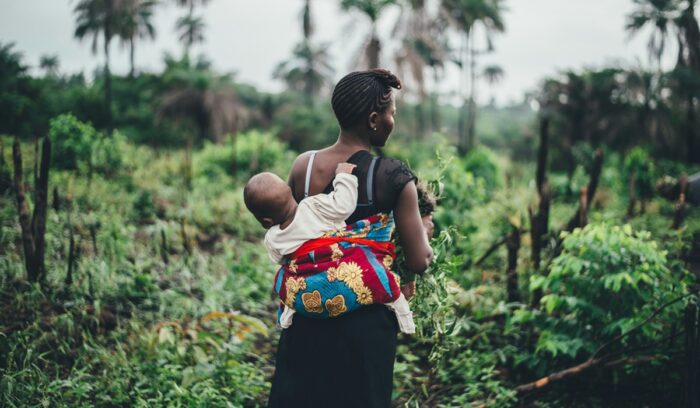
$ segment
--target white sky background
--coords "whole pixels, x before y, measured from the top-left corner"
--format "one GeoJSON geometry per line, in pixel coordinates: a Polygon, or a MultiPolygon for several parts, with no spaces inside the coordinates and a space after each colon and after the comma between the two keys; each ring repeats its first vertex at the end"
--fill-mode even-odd
{"type": "MultiPolygon", "coordinates": [[[[563,69],[600,66],[614,64],[630,67],[639,65],[648,66],[646,47],[648,32],[642,32],[631,40],[624,29],[627,14],[634,8],[632,0],[507,0],[505,17],[506,33],[495,38],[495,53],[482,57],[479,65],[498,64],[505,70],[505,79],[492,90],[482,83],[479,88],[480,102],[487,102],[492,96],[500,104],[522,100],[524,93],[535,88],[540,80],[563,69]]],[[[284,85],[272,78],[272,72],[277,64],[289,57],[295,44],[301,40],[300,13],[304,0],[214,0],[198,12],[204,14],[206,25],[206,42],[193,50],[194,54],[204,53],[213,63],[215,69],[222,72],[235,72],[239,81],[250,83],[263,90],[278,92],[284,85]]],[[[104,61],[101,54],[91,55],[89,39],[80,43],[73,37],[74,25],[73,9],[78,0],[0,0],[0,42],[15,42],[15,50],[23,53],[25,63],[36,67],[42,54],[56,54],[59,58],[61,71],[70,73],[84,71],[88,76],[104,61]]],[[[339,0],[313,0],[312,11],[315,25],[314,42],[329,42],[337,80],[353,68],[350,60],[356,55],[369,24],[361,15],[339,11],[339,0]]],[[[174,1],[164,0],[156,12],[157,41],[137,43],[136,56],[137,70],[161,70],[164,51],[179,55],[182,49],[174,32],[175,20],[186,11],[174,5],[174,1]]],[[[124,73],[128,72],[128,50],[113,41],[111,62],[113,72],[124,73]]],[[[399,13],[396,8],[383,14],[380,23],[381,39],[386,43],[385,50],[390,47],[389,33],[399,13]]],[[[448,94],[458,88],[459,76],[455,67],[451,66],[438,88],[448,94]]],[[[665,63],[670,67],[675,59],[675,38],[670,39],[665,63]]],[[[390,55],[383,55],[383,62],[391,62],[390,55]]]]}

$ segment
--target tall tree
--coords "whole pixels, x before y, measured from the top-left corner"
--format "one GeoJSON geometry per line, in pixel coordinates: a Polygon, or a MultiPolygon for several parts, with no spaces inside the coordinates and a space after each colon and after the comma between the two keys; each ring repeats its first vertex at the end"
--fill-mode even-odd
{"type": "Polygon", "coordinates": [[[681,11],[679,7],[680,2],[677,0],[633,0],[636,7],[634,11],[627,16],[627,21],[626,28],[632,36],[637,34],[643,29],[647,27],[651,27],[652,31],[647,43],[647,47],[650,61],[655,61],[657,65],[657,69],[661,72],[661,62],[671,30],[674,26],[674,22],[681,16],[681,11]]]}
{"type": "Polygon", "coordinates": [[[661,82],[661,61],[665,50],[668,37],[675,35],[678,46],[677,64],[675,70],[669,74],[672,84],[676,85],[677,94],[686,111],[685,118],[685,129],[687,158],[689,162],[696,161],[695,146],[697,137],[696,124],[697,109],[696,104],[698,80],[694,77],[700,75],[700,30],[695,13],[696,0],[633,0],[637,7],[629,16],[626,28],[633,36],[646,26],[654,27],[648,43],[648,47],[650,59],[656,59],[659,80],[661,82]]]}
{"type": "Polygon", "coordinates": [[[137,39],[155,39],[156,33],[152,20],[154,14],[154,10],[158,3],[158,0],[123,0],[124,2],[118,25],[119,27],[119,34],[122,44],[129,47],[129,52],[130,70],[129,74],[132,78],[135,73],[135,44],[137,39]]]}
{"type": "Polygon", "coordinates": [[[97,54],[99,37],[102,36],[103,50],[105,57],[104,73],[105,105],[108,131],[112,131],[112,115],[111,111],[112,101],[112,97],[110,63],[110,48],[111,42],[118,28],[118,17],[122,4],[122,0],[80,0],[74,9],[74,13],[76,16],[76,28],[74,33],[75,37],[81,40],[87,37],[91,37],[93,54],[97,54]]]}
{"type": "Polygon", "coordinates": [[[175,0],[177,4],[188,9],[188,13],[184,16],[179,18],[176,23],[176,30],[179,34],[179,40],[184,44],[184,55],[189,58],[189,54],[192,47],[195,44],[204,42],[204,32],[205,26],[203,17],[199,16],[195,16],[195,7],[198,5],[204,6],[211,0],[175,0]]]}
{"type": "Polygon", "coordinates": [[[217,75],[210,70],[207,63],[198,62],[194,64],[186,57],[179,61],[166,56],[166,67],[163,77],[167,89],[163,94],[158,105],[157,113],[158,119],[165,117],[188,120],[195,126],[200,139],[210,138],[215,141],[221,141],[226,133],[235,132],[240,125],[245,112],[234,91],[231,77],[227,75],[221,76],[217,75]]]}
{"type": "Polygon", "coordinates": [[[475,143],[476,109],[476,84],[477,56],[484,52],[489,52],[493,50],[492,37],[495,33],[503,32],[505,28],[503,17],[504,8],[502,0],[443,0],[442,7],[449,21],[462,35],[462,43],[458,57],[458,63],[465,76],[465,71],[468,70],[469,78],[469,97],[464,99],[464,105],[460,113],[460,123],[458,151],[464,155],[475,143]],[[486,39],[486,51],[477,50],[476,45],[474,31],[479,26],[483,28],[486,39]],[[463,118],[465,111],[468,113],[466,123],[463,118]]]}
{"type": "Polygon", "coordinates": [[[284,80],[289,88],[294,91],[303,92],[307,99],[307,103],[312,104],[315,97],[325,85],[331,83],[333,73],[333,69],[329,62],[328,45],[312,45],[311,37],[314,30],[310,4],[310,0],[305,0],[301,15],[303,39],[301,43],[297,44],[293,52],[292,58],[279,64],[273,73],[273,77],[284,80]]]}
{"type": "MultiPolygon", "coordinates": [[[[445,26],[441,20],[440,15],[429,8],[427,0],[403,0],[400,14],[395,22],[392,37],[402,39],[401,45],[397,49],[394,57],[398,72],[404,82],[412,81],[411,85],[404,88],[416,90],[420,103],[416,105],[416,113],[417,129],[419,134],[423,134],[425,129],[425,114],[422,109],[428,97],[426,69],[431,69],[435,86],[439,81],[448,53],[448,47],[445,26]]],[[[436,106],[437,96],[434,91],[431,97],[432,107],[431,120],[434,129],[438,127],[438,118],[436,106]]]]}
{"type": "Polygon", "coordinates": [[[39,65],[44,72],[45,76],[55,76],[58,74],[59,64],[59,60],[57,55],[41,55],[39,65]]]}
{"type": "Polygon", "coordinates": [[[177,20],[176,25],[176,29],[179,34],[179,39],[184,47],[184,56],[189,58],[191,49],[193,45],[204,42],[204,31],[205,25],[202,17],[189,15],[185,15],[177,20]]]}
{"type": "MultiPolygon", "coordinates": [[[[505,73],[501,66],[495,65],[489,65],[484,68],[481,75],[491,87],[493,87],[502,81],[502,80],[505,75],[505,73]]],[[[493,102],[493,96],[492,99],[493,102]]]]}
{"type": "Polygon", "coordinates": [[[305,41],[297,45],[293,52],[292,58],[279,64],[273,73],[273,77],[284,80],[288,87],[292,90],[305,93],[308,102],[313,102],[313,98],[318,95],[324,84],[330,83],[334,72],[332,67],[329,63],[330,58],[327,51],[328,45],[323,45],[315,46],[310,43],[305,41]]]}
{"type": "Polygon", "coordinates": [[[700,27],[696,17],[695,8],[697,0],[687,0],[686,5],[676,23],[679,29],[679,61],[681,61],[686,65],[700,74],[700,27]]]}
{"type": "Polygon", "coordinates": [[[381,44],[377,34],[377,24],[380,14],[390,6],[397,4],[397,0],[341,0],[341,8],[344,10],[357,10],[366,16],[371,21],[371,29],[368,42],[365,49],[365,54],[367,61],[367,68],[375,68],[380,66],[380,58],[381,44]]]}

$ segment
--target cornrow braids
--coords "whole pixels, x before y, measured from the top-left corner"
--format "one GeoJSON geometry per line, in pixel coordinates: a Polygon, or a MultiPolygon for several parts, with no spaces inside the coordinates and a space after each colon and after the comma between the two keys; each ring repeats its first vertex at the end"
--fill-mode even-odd
{"type": "Polygon", "coordinates": [[[388,108],[391,102],[391,88],[401,89],[402,85],[400,80],[388,70],[378,68],[365,71],[352,72],[341,79],[334,88],[332,99],[332,107],[341,128],[347,129],[356,125],[373,112],[382,113],[388,108]]]}

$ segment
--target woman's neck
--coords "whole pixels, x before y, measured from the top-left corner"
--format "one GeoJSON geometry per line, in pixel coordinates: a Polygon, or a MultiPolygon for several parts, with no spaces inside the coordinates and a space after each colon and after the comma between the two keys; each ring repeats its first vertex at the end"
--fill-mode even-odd
{"type": "Polygon", "coordinates": [[[357,132],[358,131],[341,129],[339,136],[336,142],[333,146],[337,149],[342,151],[353,152],[359,150],[365,150],[370,151],[372,147],[367,137],[364,137],[357,132]]]}

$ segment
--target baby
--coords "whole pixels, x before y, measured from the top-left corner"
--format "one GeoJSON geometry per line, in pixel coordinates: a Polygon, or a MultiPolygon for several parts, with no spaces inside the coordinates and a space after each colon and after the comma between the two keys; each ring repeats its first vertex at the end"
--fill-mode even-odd
{"type": "MultiPolygon", "coordinates": [[[[264,242],[270,257],[277,264],[284,263],[285,256],[293,253],[306,242],[321,237],[329,231],[342,230],[346,227],[345,220],[354,212],[358,196],[358,184],[357,177],[351,174],[356,165],[348,163],[339,163],[336,169],[332,192],[328,194],[320,194],[307,197],[297,204],[287,183],[274,174],[267,172],[254,175],[246,185],[244,191],[244,200],[247,207],[267,231],[264,242]]],[[[402,293],[396,301],[385,304],[396,313],[401,331],[405,333],[415,333],[415,327],[406,298],[402,293]]],[[[294,310],[285,305],[280,320],[281,327],[286,328],[291,325],[294,310]]]]}

